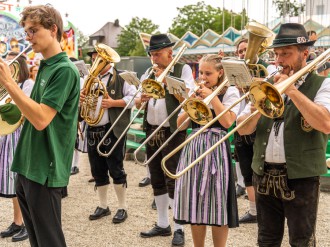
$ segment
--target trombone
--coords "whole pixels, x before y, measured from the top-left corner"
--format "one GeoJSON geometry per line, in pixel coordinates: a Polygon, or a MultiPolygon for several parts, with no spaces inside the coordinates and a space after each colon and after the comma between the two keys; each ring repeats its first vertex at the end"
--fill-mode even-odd
{"type": "MultiPolygon", "coordinates": [[[[227,85],[228,81],[226,78],[209,96],[202,101],[194,98],[192,99],[185,99],[158,127],[134,152],[134,158],[136,163],[140,164],[137,158],[137,154],[144,145],[158,132],[161,128],[175,113],[182,108],[186,111],[190,118],[187,118],[171,135],[163,144],[148,160],[144,161],[143,165],[145,166],[149,164],[158,154],[174,137],[189,120],[191,119],[199,124],[205,124],[212,119],[212,114],[208,106],[212,99],[227,85]],[[201,108],[195,107],[190,106],[194,104],[199,104],[204,109],[203,113],[198,111],[201,108]]],[[[201,86],[197,86],[194,90],[195,93],[201,86]]]]}
{"type": "MultiPolygon", "coordinates": [[[[143,80],[141,84],[140,90],[138,90],[136,94],[141,90],[147,95],[155,99],[160,99],[165,97],[165,90],[161,85],[161,84],[172,67],[176,64],[183,54],[186,49],[187,48],[185,44],[180,48],[180,49],[169,65],[168,65],[162,73],[157,79],[158,80],[150,79],[154,71],[153,72],[153,68],[148,75],[147,79],[143,80]]],[[[142,109],[146,106],[147,102],[144,102],[139,109],[136,114],[135,114],[126,128],[108,153],[103,153],[100,151],[100,147],[106,138],[110,133],[110,132],[115,124],[116,123],[114,123],[105,135],[100,142],[97,147],[97,150],[99,154],[106,157],[110,156],[118,144],[121,139],[126,135],[126,133],[142,109]]],[[[116,121],[120,118],[121,114],[116,121]]],[[[131,98],[134,99],[135,96],[131,98]]],[[[127,104],[126,108],[129,104],[127,104]]]]}
{"type": "MultiPolygon", "coordinates": [[[[183,143],[169,154],[163,158],[162,163],[162,167],[165,173],[170,177],[174,179],[181,177],[185,173],[193,167],[210,153],[218,146],[226,140],[235,132],[244,125],[251,119],[259,113],[267,117],[273,118],[278,117],[282,115],[284,111],[284,104],[283,100],[281,96],[286,90],[289,87],[306,74],[314,70],[321,64],[327,61],[330,57],[330,48],[317,57],[311,62],[291,76],[280,83],[275,85],[271,84],[265,80],[259,80],[255,81],[251,84],[250,91],[245,95],[249,95],[250,99],[257,109],[257,110],[228,133],[210,148],[206,151],[193,162],[181,171],[173,175],[166,167],[165,162],[172,156],[188,142],[193,138],[189,138],[183,143]]],[[[196,136],[197,132],[192,136],[190,137],[196,136]]],[[[238,101],[233,104],[236,105],[238,101]]],[[[198,131],[199,133],[202,129],[198,131]]]]}
{"type": "MultiPolygon", "coordinates": [[[[115,121],[111,126],[110,128],[101,140],[97,146],[97,151],[99,154],[100,155],[106,157],[110,156],[113,150],[112,149],[108,152],[104,152],[104,154],[100,149],[100,148],[102,144],[113,129],[114,127],[123,115],[137,95],[140,91],[141,91],[142,87],[138,89],[132,97],[115,121]]],[[[141,110],[143,108],[141,105],[141,107],[128,125],[129,128],[130,126],[138,115],[141,110]]],[[[148,80],[154,72],[154,71],[152,68],[147,77],[148,80]]],[[[123,133],[127,133],[126,132],[128,129],[127,127],[123,133]]],[[[120,140],[122,137],[123,136],[120,136],[120,140]]],[[[115,145],[117,145],[116,143],[115,145]]]]}

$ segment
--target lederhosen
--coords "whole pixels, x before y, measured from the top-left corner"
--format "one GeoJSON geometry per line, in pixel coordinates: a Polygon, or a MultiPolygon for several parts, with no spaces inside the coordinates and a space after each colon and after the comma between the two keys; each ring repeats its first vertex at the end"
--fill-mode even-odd
{"type": "MultiPolygon", "coordinates": [[[[87,130],[88,146],[87,148],[89,160],[91,167],[92,176],[94,177],[96,186],[101,186],[109,184],[109,174],[113,181],[114,184],[126,184],[127,182],[123,163],[125,152],[126,137],[121,139],[110,156],[106,157],[100,155],[97,151],[97,146],[108,131],[115,120],[115,116],[118,116],[123,109],[121,108],[108,108],[109,116],[109,122],[102,126],[88,126],[87,130]]],[[[127,111],[113,129],[100,147],[100,152],[109,152],[117,141],[121,133],[121,128],[125,128],[128,124],[130,111],[128,109],[127,111]]],[[[114,68],[113,75],[110,74],[107,84],[107,91],[110,97],[114,99],[123,99],[123,86],[125,81],[119,76],[119,72],[114,68]]]]}
{"type": "MultiPolygon", "coordinates": [[[[269,119],[262,116],[259,120],[257,127],[257,131],[253,161],[252,167],[254,171],[253,182],[256,193],[256,201],[258,216],[258,242],[259,246],[281,246],[283,236],[285,219],[287,219],[289,231],[289,241],[291,246],[315,246],[315,230],[319,192],[319,175],[326,172],[325,157],[325,151],[327,140],[327,135],[315,130],[305,122],[302,115],[292,101],[286,101],[283,117],[275,120],[269,119]],[[270,132],[273,125],[276,127],[281,121],[284,126],[284,142],[286,163],[277,164],[265,162],[265,152],[270,132]]],[[[311,100],[313,100],[324,79],[312,73],[307,77],[305,82],[300,86],[298,90],[311,100]]]]}
{"type": "MultiPolygon", "coordinates": [[[[179,131],[173,138],[158,154],[149,164],[149,168],[151,176],[151,182],[154,194],[156,196],[162,195],[168,193],[170,198],[174,198],[175,180],[168,177],[164,173],[161,167],[161,160],[176,147],[180,144],[185,140],[186,132],[184,131],[179,131]]],[[[170,127],[162,127],[158,133],[147,143],[146,148],[147,158],[149,159],[158,149],[172,134],[177,128],[177,120],[178,112],[169,120],[170,127]]],[[[165,85],[165,100],[168,116],[179,106],[179,102],[174,95],[170,94],[169,93],[165,85]]],[[[167,162],[167,167],[171,173],[175,173],[180,155],[181,152],[177,152],[175,155],[170,158],[167,162]]],[[[147,104],[144,116],[144,130],[148,138],[158,126],[150,125],[147,121],[147,113],[148,106],[147,104]]],[[[174,71],[170,73],[173,76],[180,78],[182,73],[183,65],[184,64],[178,63],[174,66],[174,71]]]]}

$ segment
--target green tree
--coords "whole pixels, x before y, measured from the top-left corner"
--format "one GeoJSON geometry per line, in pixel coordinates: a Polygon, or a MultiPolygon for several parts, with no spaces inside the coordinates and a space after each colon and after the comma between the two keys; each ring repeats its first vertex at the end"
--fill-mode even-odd
{"type": "Polygon", "coordinates": [[[157,25],[153,24],[151,20],[144,18],[141,19],[137,17],[133,17],[130,23],[124,27],[121,33],[118,37],[118,47],[116,50],[120,56],[129,56],[133,55],[138,56],[146,56],[146,54],[143,48],[141,49],[142,44],[139,35],[140,32],[149,33],[153,33],[160,27],[157,25]]]}
{"type": "Polygon", "coordinates": [[[284,0],[273,0],[273,3],[276,7],[279,12],[279,15],[284,17],[289,16],[297,16],[305,10],[305,4],[300,3],[296,0],[292,1],[284,0]]]}
{"type": "Polygon", "coordinates": [[[88,45],[89,37],[85,35],[84,35],[82,31],[78,29],[76,30],[76,34],[78,38],[77,42],[79,51],[78,54],[78,59],[81,60],[85,60],[86,63],[90,61],[87,59],[86,61],[87,53],[89,50],[89,43],[88,45]]]}
{"type": "Polygon", "coordinates": [[[174,18],[172,25],[169,30],[170,33],[172,33],[178,37],[182,37],[188,30],[199,36],[208,29],[210,29],[220,34],[229,27],[232,26],[239,30],[243,28],[246,23],[248,18],[241,15],[246,13],[245,12],[239,13],[235,13],[226,9],[222,10],[219,7],[215,8],[210,5],[206,5],[204,1],[200,1],[195,5],[187,5],[181,8],[177,8],[178,12],[179,12],[178,16],[174,18]],[[224,20],[224,27],[223,24],[223,18],[224,20]]]}

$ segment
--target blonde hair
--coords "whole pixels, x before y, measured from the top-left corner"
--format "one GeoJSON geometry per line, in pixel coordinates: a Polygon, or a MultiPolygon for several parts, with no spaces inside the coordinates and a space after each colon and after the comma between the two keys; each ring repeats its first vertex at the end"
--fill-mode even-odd
{"type": "Polygon", "coordinates": [[[223,67],[221,61],[222,61],[222,57],[217,54],[206,54],[208,55],[204,55],[200,60],[199,63],[205,62],[214,64],[215,69],[218,71],[219,71],[224,68],[223,67]]]}

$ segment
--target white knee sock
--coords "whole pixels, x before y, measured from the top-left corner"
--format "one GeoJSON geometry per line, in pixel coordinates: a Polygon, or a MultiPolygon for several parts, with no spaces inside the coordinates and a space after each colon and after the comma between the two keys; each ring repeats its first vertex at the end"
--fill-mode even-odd
{"type": "Polygon", "coordinates": [[[249,201],[249,207],[250,209],[249,210],[250,214],[254,216],[257,215],[256,207],[256,203],[255,202],[249,201]]]}
{"type": "Polygon", "coordinates": [[[151,177],[149,168],[150,167],[146,166],[147,173],[147,177],[150,178],[151,177]]]}
{"type": "MultiPolygon", "coordinates": [[[[174,231],[178,230],[182,230],[183,232],[183,226],[179,224],[175,223],[174,224],[174,231]]],[[[169,198],[169,203],[171,207],[173,214],[174,216],[174,199],[169,198]]]]}
{"type": "Polygon", "coordinates": [[[163,194],[165,195],[155,196],[156,207],[157,205],[158,220],[157,225],[160,227],[165,228],[169,226],[168,211],[169,203],[169,199],[168,194],[163,194]]]}
{"type": "Polygon", "coordinates": [[[242,175],[240,167],[238,162],[236,162],[235,165],[237,177],[237,184],[244,188],[245,188],[244,179],[242,175]]]}
{"type": "Polygon", "coordinates": [[[79,159],[79,155],[80,155],[79,151],[75,149],[73,154],[72,167],[78,167],[79,159]]]}
{"type": "Polygon", "coordinates": [[[109,185],[105,185],[103,186],[98,186],[97,188],[97,192],[99,199],[100,203],[100,207],[104,209],[106,209],[108,204],[107,199],[107,194],[109,185]]]}
{"type": "Polygon", "coordinates": [[[118,209],[127,209],[126,200],[126,184],[114,184],[114,187],[115,191],[118,201],[118,209]]]}

